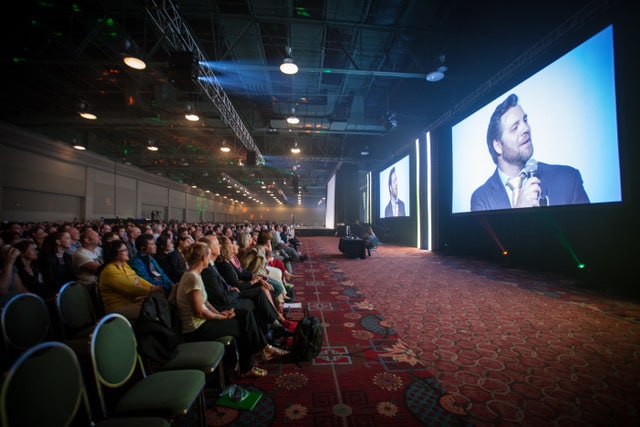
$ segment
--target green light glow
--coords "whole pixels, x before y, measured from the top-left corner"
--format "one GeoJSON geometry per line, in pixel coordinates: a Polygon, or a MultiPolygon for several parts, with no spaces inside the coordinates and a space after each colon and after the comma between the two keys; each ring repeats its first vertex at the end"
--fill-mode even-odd
{"type": "Polygon", "coordinates": [[[295,12],[297,16],[309,17],[311,16],[310,14],[305,8],[301,7],[296,7],[295,10],[295,12]]]}

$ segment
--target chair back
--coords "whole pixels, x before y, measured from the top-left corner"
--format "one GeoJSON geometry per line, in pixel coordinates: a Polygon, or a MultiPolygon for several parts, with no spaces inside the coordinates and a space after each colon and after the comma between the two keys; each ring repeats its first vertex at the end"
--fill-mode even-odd
{"type": "Polygon", "coordinates": [[[56,306],[62,328],[62,333],[65,338],[81,338],[88,337],[92,332],[97,322],[96,314],[89,290],[82,283],[73,281],[65,284],[61,287],[56,299],[56,306]]]}
{"type": "Polygon", "coordinates": [[[14,362],[2,386],[0,402],[1,425],[6,427],[19,426],[38,426],[63,427],[70,426],[83,404],[87,421],[91,420],[90,406],[84,385],[81,369],[76,355],[69,347],[62,343],[53,341],[47,341],[36,345],[27,350],[14,362]]]}
{"type": "Polygon", "coordinates": [[[89,286],[89,290],[93,305],[94,305],[94,310],[98,319],[102,318],[106,314],[105,312],[104,305],[98,283],[89,286]]]}
{"type": "Polygon", "coordinates": [[[124,386],[131,378],[138,367],[141,371],[143,376],[147,375],[137,352],[137,342],[131,325],[125,317],[117,313],[111,313],[104,316],[98,323],[92,334],[90,350],[93,370],[95,378],[99,400],[104,414],[108,414],[103,387],[113,389],[124,386]]]}
{"type": "Polygon", "coordinates": [[[52,333],[52,325],[49,310],[44,300],[38,295],[31,293],[20,293],[11,298],[4,307],[0,321],[2,329],[3,338],[8,361],[11,362],[26,350],[50,338],[52,333]]]}

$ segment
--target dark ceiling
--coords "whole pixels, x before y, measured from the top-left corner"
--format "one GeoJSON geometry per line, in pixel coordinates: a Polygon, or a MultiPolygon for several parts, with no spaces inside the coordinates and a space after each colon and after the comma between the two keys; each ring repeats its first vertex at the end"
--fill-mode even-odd
{"type": "Polygon", "coordinates": [[[246,187],[252,197],[229,195],[247,203],[284,201],[315,205],[324,195],[326,181],[338,167],[356,167],[364,171],[390,160],[420,133],[525,51],[591,1],[540,1],[522,5],[511,1],[413,0],[202,0],[163,1],[107,0],[39,2],[26,0],[11,6],[20,10],[7,16],[3,37],[2,61],[5,86],[0,108],[1,120],[64,142],[83,141],[91,151],[159,175],[220,194],[229,193],[223,175],[246,187]],[[131,70],[121,62],[126,40],[145,57],[148,65],[144,71],[131,70]],[[301,71],[290,77],[278,71],[288,46],[301,71]],[[87,122],[77,115],[80,103],[86,103],[99,117],[87,122]],[[447,66],[444,80],[429,83],[424,76],[441,66],[447,66]],[[184,119],[189,104],[202,119],[194,124],[184,119]],[[298,125],[288,125],[284,118],[294,109],[301,120],[298,125]],[[302,153],[294,155],[289,150],[297,141],[302,153]],[[160,147],[156,153],[146,150],[149,141],[160,147]],[[265,192],[263,185],[275,191],[275,200],[265,192]],[[223,143],[232,149],[228,154],[219,150],[223,143]],[[370,155],[360,155],[366,147],[370,155]]]}

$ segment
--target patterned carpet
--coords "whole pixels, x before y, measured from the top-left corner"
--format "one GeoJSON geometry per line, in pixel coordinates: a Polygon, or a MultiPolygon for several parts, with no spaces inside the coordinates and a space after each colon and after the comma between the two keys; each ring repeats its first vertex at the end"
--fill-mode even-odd
{"type": "MultiPolygon", "coordinates": [[[[209,396],[208,426],[255,426],[467,426],[640,426],[640,304],[576,288],[565,278],[501,267],[478,261],[442,256],[411,248],[383,245],[368,259],[345,259],[339,251],[337,237],[304,237],[302,250],[310,255],[308,262],[296,264],[296,299],[324,322],[326,333],[322,353],[311,362],[263,363],[270,375],[256,380],[238,380],[237,384],[263,393],[263,398],[251,412],[213,406],[214,396],[209,396]]],[[[291,318],[301,317],[301,311],[293,311],[291,318]]]]}

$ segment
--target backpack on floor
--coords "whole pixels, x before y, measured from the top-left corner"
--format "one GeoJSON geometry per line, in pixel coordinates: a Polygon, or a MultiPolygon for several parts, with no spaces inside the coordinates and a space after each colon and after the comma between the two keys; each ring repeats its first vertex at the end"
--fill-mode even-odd
{"type": "Polygon", "coordinates": [[[306,361],[311,360],[319,354],[322,346],[323,338],[323,327],[321,322],[317,317],[309,315],[305,310],[305,315],[298,323],[295,329],[292,339],[292,344],[290,352],[294,362],[306,361]]]}

